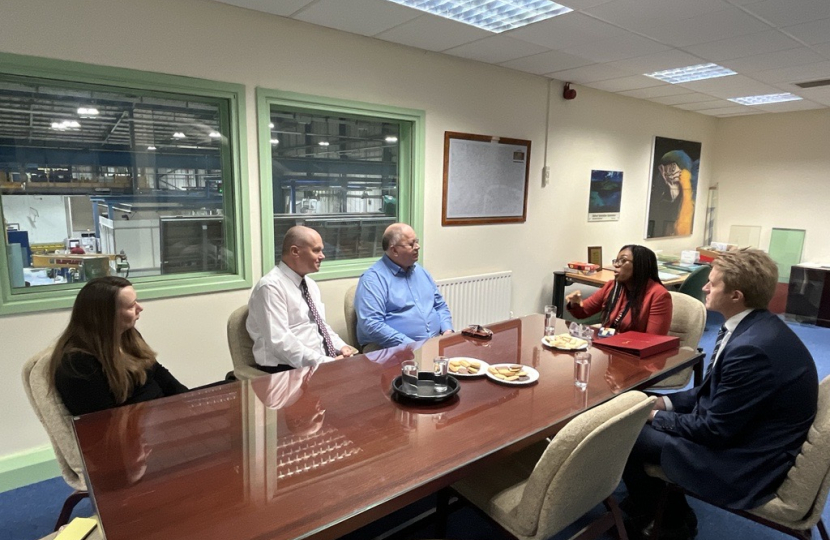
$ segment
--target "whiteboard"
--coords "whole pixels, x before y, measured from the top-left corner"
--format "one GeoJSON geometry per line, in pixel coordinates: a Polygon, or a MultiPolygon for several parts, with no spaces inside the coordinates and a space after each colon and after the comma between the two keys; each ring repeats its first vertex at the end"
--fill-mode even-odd
{"type": "Polygon", "coordinates": [[[526,222],[526,211],[530,150],[531,141],[449,132],[445,132],[443,225],[462,225],[491,223],[526,222]]]}

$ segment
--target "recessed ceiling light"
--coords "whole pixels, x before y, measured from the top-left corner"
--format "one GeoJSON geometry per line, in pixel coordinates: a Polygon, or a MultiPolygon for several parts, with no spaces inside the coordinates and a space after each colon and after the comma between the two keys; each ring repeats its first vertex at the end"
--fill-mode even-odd
{"type": "Polygon", "coordinates": [[[497,33],[503,32],[570,12],[572,9],[548,0],[388,0],[392,2],[497,33]]]}
{"type": "Polygon", "coordinates": [[[82,117],[93,117],[98,115],[99,113],[98,109],[94,108],[80,107],[77,110],[77,114],[82,117]]]}
{"type": "Polygon", "coordinates": [[[804,98],[791,93],[778,93],[776,94],[771,94],[751,96],[735,98],[730,98],[727,100],[744,105],[759,105],[784,102],[800,100],[804,98]]]}
{"type": "Polygon", "coordinates": [[[320,141],[318,144],[321,146],[326,147],[330,145],[330,143],[326,141],[320,141]]]}
{"type": "Polygon", "coordinates": [[[218,132],[214,131],[209,133],[209,137],[212,138],[220,138],[221,136],[222,135],[218,132]]]}
{"type": "Polygon", "coordinates": [[[186,138],[186,135],[182,132],[176,132],[173,134],[173,138],[177,139],[181,139],[186,138]]]}
{"type": "Polygon", "coordinates": [[[390,143],[394,143],[398,141],[398,137],[394,136],[389,136],[385,137],[385,142],[390,143]]]}
{"type": "Polygon", "coordinates": [[[279,140],[277,139],[271,139],[270,142],[272,145],[276,145],[279,144],[279,140]]]}
{"type": "Polygon", "coordinates": [[[269,123],[269,128],[272,129],[275,127],[274,123],[270,122],[272,123],[269,123]]]}
{"type": "Polygon", "coordinates": [[[672,69],[646,74],[644,75],[672,84],[676,84],[727,76],[738,74],[736,72],[713,63],[708,63],[672,69]]]}
{"type": "Polygon", "coordinates": [[[153,151],[157,149],[155,146],[148,146],[147,149],[149,151],[153,151]]]}

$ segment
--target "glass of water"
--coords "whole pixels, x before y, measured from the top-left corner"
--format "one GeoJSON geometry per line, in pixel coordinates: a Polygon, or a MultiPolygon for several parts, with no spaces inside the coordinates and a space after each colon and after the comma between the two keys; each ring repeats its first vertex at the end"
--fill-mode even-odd
{"type": "Polygon", "coordinates": [[[545,321],[545,335],[555,335],[555,327],[557,307],[554,305],[546,305],[544,309],[545,321]],[[549,327],[553,330],[548,331],[549,327]]]}
{"type": "Polygon", "coordinates": [[[574,357],[574,382],[575,386],[581,389],[586,389],[589,382],[591,360],[591,354],[586,352],[577,352],[574,357]]]}
{"type": "Polygon", "coordinates": [[[436,356],[433,361],[434,385],[435,391],[439,393],[446,392],[448,389],[448,358],[445,356],[436,356]]]}
{"type": "Polygon", "coordinates": [[[414,394],[418,392],[418,378],[419,366],[415,360],[405,360],[401,363],[402,375],[402,387],[405,392],[414,394]]]}

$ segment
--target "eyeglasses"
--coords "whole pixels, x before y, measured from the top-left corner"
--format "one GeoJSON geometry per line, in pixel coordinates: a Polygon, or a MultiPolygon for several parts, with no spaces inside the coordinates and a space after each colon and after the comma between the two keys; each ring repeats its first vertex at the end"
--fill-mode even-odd
{"type": "Polygon", "coordinates": [[[398,246],[405,247],[409,247],[410,249],[414,249],[416,245],[420,246],[420,240],[416,238],[412,242],[406,243],[400,243],[396,245],[398,246]]]}
{"type": "Polygon", "coordinates": [[[611,261],[612,265],[617,266],[622,266],[628,263],[632,262],[632,260],[630,259],[621,258],[619,259],[612,259],[611,261]]]}

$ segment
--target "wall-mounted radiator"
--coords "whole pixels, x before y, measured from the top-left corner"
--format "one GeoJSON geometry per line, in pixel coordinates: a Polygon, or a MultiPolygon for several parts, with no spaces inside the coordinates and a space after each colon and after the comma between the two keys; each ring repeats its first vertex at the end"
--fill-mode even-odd
{"type": "Polygon", "coordinates": [[[454,330],[458,331],[471,324],[480,324],[484,325],[508,319],[510,315],[512,292],[512,271],[505,271],[488,274],[447,279],[437,281],[438,288],[446,301],[452,314],[454,330]]]}

